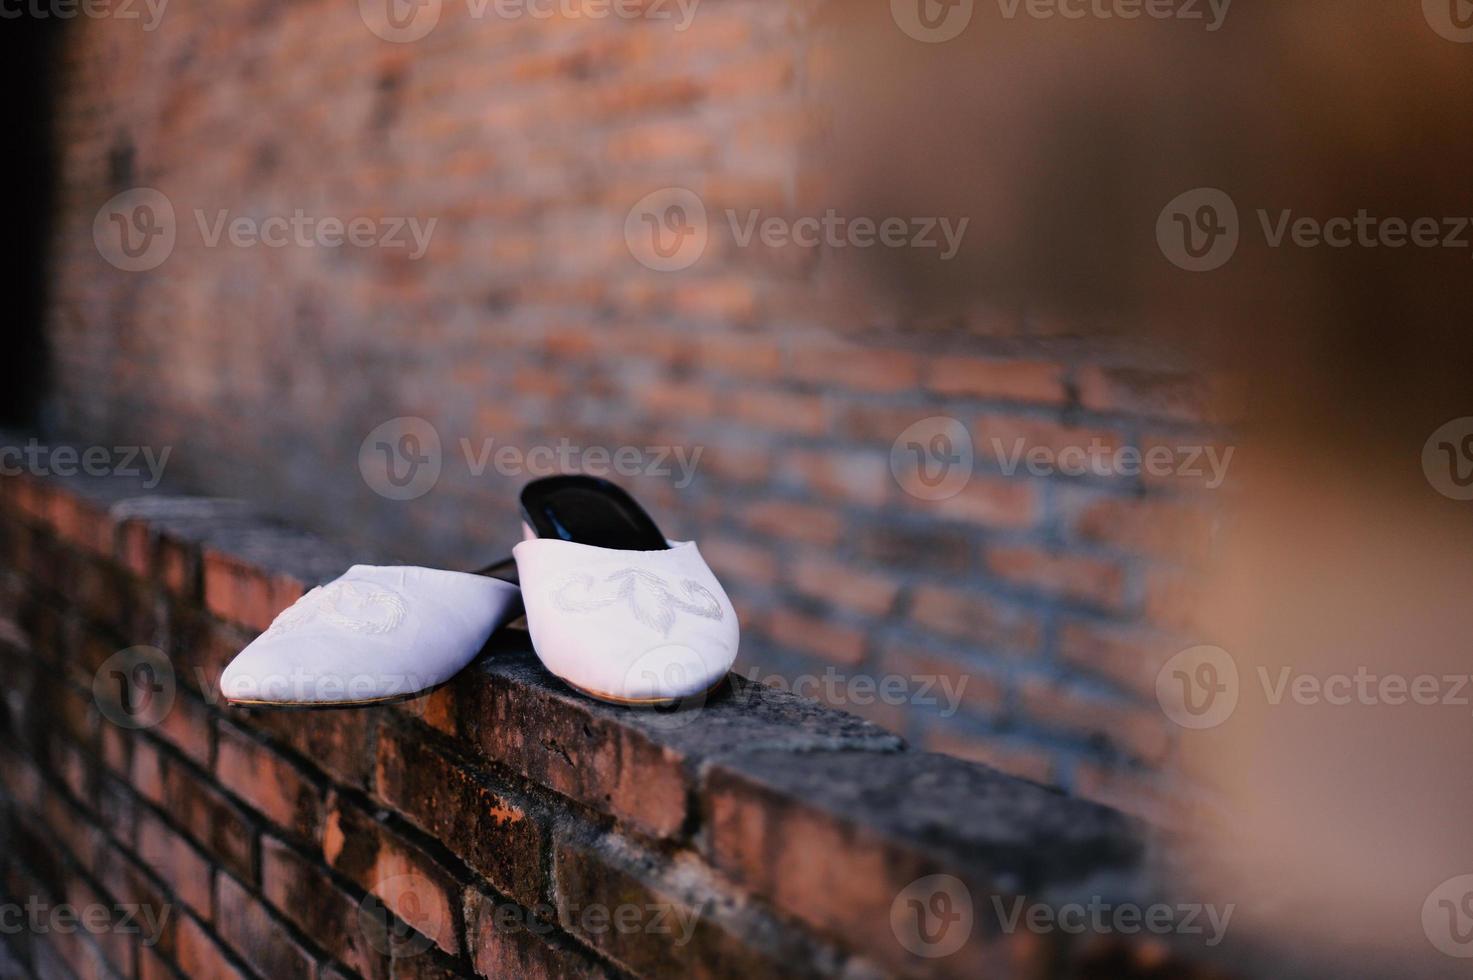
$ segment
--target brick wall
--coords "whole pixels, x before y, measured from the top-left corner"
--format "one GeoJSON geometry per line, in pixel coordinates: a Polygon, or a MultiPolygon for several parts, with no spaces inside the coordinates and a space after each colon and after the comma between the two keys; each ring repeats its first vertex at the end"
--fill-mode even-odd
{"type": "Polygon", "coordinates": [[[987,900],[1136,902],[1154,896],[1145,827],[1119,813],[977,765],[907,748],[895,737],[856,717],[742,680],[697,709],[672,715],[611,708],[570,693],[541,669],[521,632],[503,631],[477,663],[434,693],[393,706],[266,712],[223,706],[214,687],[222,666],[275,612],[345,559],[327,542],[268,521],[234,500],[133,495],[118,480],[0,479],[0,656],[7,679],[0,739],[0,906],[8,910],[2,950],[43,977],[577,977],[1186,976],[1193,949],[1129,936],[1004,928],[987,900]],[[973,912],[956,948],[904,945],[906,896],[931,875],[948,875],[973,912]],[[64,929],[46,914],[65,903],[78,910],[133,908],[133,918],[64,929]],[[147,678],[125,659],[141,644],[158,650],[147,678]],[[11,929],[10,910],[34,906],[43,925],[11,929]],[[119,664],[131,683],[156,689],[152,700],[116,685],[119,664]]]}
{"type": "MultiPolygon", "coordinates": [[[[906,304],[839,250],[741,244],[723,214],[811,215],[866,206],[839,193],[854,162],[823,151],[836,112],[823,96],[846,49],[822,28],[828,4],[709,0],[682,31],[657,19],[498,18],[446,1],[432,31],[412,44],[381,40],[350,3],[169,5],[152,32],[136,23],[82,18],[68,26],[58,103],[59,203],[53,229],[49,425],[82,442],[170,447],[170,474],[197,492],[238,494],[366,553],[462,567],[499,557],[517,538],[514,495],[526,474],[474,469],[461,444],[517,447],[672,447],[702,454],[688,487],[649,472],[624,478],[672,535],[698,537],[738,607],[743,625],[741,672],[825,697],[926,747],[975,759],[1167,820],[1176,812],[1174,788],[1155,774],[1172,761],[1173,735],[1153,699],[1155,670],[1177,650],[1211,640],[1193,630],[1193,571],[1210,551],[1214,502],[1192,480],[1008,474],[991,439],[1054,450],[1098,444],[1133,449],[1209,442],[1197,377],[1162,355],[1125,351],[1056,316],[1015,306],[906,304]],[[209,245],[216,221],[294,215],[436,220],[422,259],[395,248],[209,245]],[[623,228],[643,196],[666,187],[691,188],[711,218],[705,252],[689,268],[665,272],[637,262],[623,228]],[[898,437],[920,419],[954,418],[975,443],[975,472],[956,496],[934,501],[908,492],[889,465],[898,437]],[[442,471],[432,491],[406,502],[379,495],[360,469],[360,449],[377,426],[404,416],[424,420],[440,438],[442,471]],[[172,252],[153,270],[120,270],[94,240],[94,221],[110,198],[143,186],[162,192],[174,211],[172,252]],[[855,694],[853,681],[905,678],[898,704],[855,694]],[[939,683],[965,684],[952,711],[931,702],[939,683]]],[[[901,260],[922,286],[940,258],[924,251],[901,260]]],[[[918,43],[892,29],[895,47],[918,43]]]]}

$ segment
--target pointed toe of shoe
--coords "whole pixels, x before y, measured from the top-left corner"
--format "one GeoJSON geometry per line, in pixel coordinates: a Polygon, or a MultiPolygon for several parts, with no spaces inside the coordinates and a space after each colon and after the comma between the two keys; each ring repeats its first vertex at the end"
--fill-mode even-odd
{"type": "Polygon", "coordinates": [[[512,584],[483,576],[413,567],[355,566],[339,579],[309,592],[277,617],[270,627],[240,652],[222,672],[219,691],[231,703],[286,705],[361,704],[413,695],[443,683],[472,661],[496,627],[517,609],[518,589],[512,584]]]}

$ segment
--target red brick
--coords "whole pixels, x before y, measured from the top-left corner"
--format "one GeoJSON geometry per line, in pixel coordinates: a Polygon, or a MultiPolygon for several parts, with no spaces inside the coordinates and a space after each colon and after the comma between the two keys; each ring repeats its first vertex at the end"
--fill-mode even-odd
{"type": "Polygon", "coordinates": [[[770,585],[776,581],[778,573],[777,557],[771,548],[737,538],[722,536],[704,538],[700,543],[701,553],[722,581],[740,580],[750,583],[770,585]]]}
{"type": "Polygon", "coordinates": [[[796,380],[816,384],[833,385],[853,390],[883,393],[895,393],[916,387],[920,376],[920,359],[913,353],[903,350],[881,350],[814,348],[805,347],[791,351],[786,372],[796,380]]]}
{"type": "Polygon", "coordinates": [[[117,548],[119,561],[126,569],[139,578],[152,578],[155,574],[155,565],[154,561],[155,541],[148,522],[140,519],[129,519],[119,523],[117,530],[117,548]]]}
{"type": "Polygon", "coordinates": [[[244,629],[221,622],[201,612],[175,607],[170,614],[171,633],[168,653],[176,669],[176,677],[179,682],[200,694],[207,703],[222,705],[219,687],[219,677],[227,665],[250,641],[250,633],[244,629]]]}
{"type": "Polygon", "coordinates": [[[682,316],[727,323],[741,323],[751,320],[758,311],[758,298],[752,283],[746,277],[732,277],[704,279],[697,283],[675,284],[670,293],[672,312],[682,316]]]}
{"type": "Polygon", "coordinates": [[[131,769],[131,749],[134,739],[131,732],[112,725],[104,725],[101,729],[101,760],[104,766],[110,772],[125,780],[130,779],[131,769]]]}
{"type": "Polygon", "coordinates": [[[259,631],[267,628],[280,611],[290,605],[307,590],[302,583],[288,576],[271,574],[221,551],[206,549],[203,558],[203,581],[205,606],[210,612],[224,619],[259,631]]]}
{"type": "Polygon", "coordinates": [[[157,581],[172,595],[193,602],[202,601],[204,593],[203,576],[203,559],[198,544],[169,534],[163,534],[156,541],[154,556],[154,565],[157,581]]]}
{"type": "Polygon", "coordinates": [[[640,404],[653,415],[670,415],[693,418],[710,418],[716,414],[716,394],[709,386],[692,384],[663,383],[642,389],[636,394],[640,404]]]}
{"type": "Polygon", "coordinates": [[[733,418],[770,430],[808,435],[821,435],[828,426],[828,414],[824,398],[818,395],[798,394],[775,390],[755,390],[743,388],[734,393],[723,407],[723,412],[733,418]]]}
{"type": "Polygon", "coordinates": [[[542,894],[542,859],[546,849],[545,830],[536,816],[509,794],[495,790],[482,778],[411,737],[386,729],[379,734],[376,774],[377,791],[380,798],[426,832],[441,841],[504,894],[528,906],[536,905],[542,894]]]}
{"type": "Polygon", "coordinates": [[[218,730],[218,743],[214,773],[220,784],[280,827],[309,839],[314,839],[321,821],[321,794],[300,770],[265,746],[254,741],[232,726],[221,723],[218,730]]]}
{"type": "Polygon", "coordinates": [[[769,635],[777,643],[813,654],[825,660],[841,664],[851,665],[859,663],[864,657],[868,635],[864,629],[832,622],[824,619],[779,608],[768,617],[766,628],[769,635]]]}
{"type": "Polygon", "coordinates": [[[468,938],[477,975],[494,980],[513,977],[523,980],[600,980],[611,976],[601,965],[566,942],[560,942],[549,926],[534,919],[521,907],[473,892],[468,905],[468,938]]]}
{"type": "Polygon", "coordinates": [[[1125,441],[1120,433],[1107,429],[1076,427],[1051,420],[1011,414],[989,413],[976,418],[971,428],[977,458],[1002,467],[1018,466],[1018,475],[1028,475],[1028,453],[1036,449],[1047,449],[1054,459],[1066,451],[1088,451],[1097,446],[1101,452],[1115,452],[1125,441]]]}
{"type": "Polygon", "coordinates": [[[114,902],[139,906],[139,914],[136,919],[140,927],[151,932],[143,937],[154,941],[156,946],[167,953],[175,948],[178,931],[178,920],[184,918],[179,905],[157,886],[144,867],[136,863],[118,847],[105,847],[100,849],[95,874],[97,881],[114,902]]]}
{"type": "Polygon", "coordinates": [[[355,787],[366,787],[372,768],[372,733],[383,713],[382,709],[368,707],[343,710],[288,711],[265,709],[238,712],[244,722],[256,729],[267,732],[338,782],[355,787]]]}
{"type": "Polygon", "coordinates": [[[360,920],[360,903],[334,884],[325,872],[281,841],[267,837],[262,843],[262,892],[267,902],[318,946],[363,977],[388,977],[392,934],[365,931],[360,920]]]}
{"type": "Polygon", "coordinates": [[[652,837],[670,837],[680,832],[686,822],[690,778],[681,756],[637,727],[599,711],[585,698],[558,690],[532,688],[519,678],[515,682],[498,673],[467,679],[456,714],[468,743],[475,747],[477,759],[499,764],[538,784],[616,818],[652,837]]]}
{"type": "Polygon", "coordinates": [[[990,598],[935,585],[925,585],[916,587],[912,597],[911,616],[914,621],[927,629],[958,638],[985,649],[997,648],[1000,653],[1029,654],[1036,651],[1040,636],[1040,626],[1032,614],[1010,607],[990,598]]]}
{"type": "Polygon", "coordinates": [[[323,835],[323,853],[326,865],[378,897],[391,912],[432,940],[445,952],[455,956],[460,948],[455,925],[460,915],[460,889],[454,879],[434,860],[359,809],[338,798],[330,809],[323,835]]]}
{"type": "Polygon", "coordinates": [[[105,506],[68,492],[58,490],[51,493],[48,508],[49,521],[59,538],[95,556],[112,557],[115,524],[105,506]]]}
{"type": "Polygon", "coordinates": [[[1106,498],[1089,503],[1082,508],[1074,523],[1075,532],[1082,540],[1111,546],[1130,553],[1200,562],[1210,558],[1214,532],[1213,515],[1201,507],[1154,498],[1106,498]]]}
{"type": "Polygon", "coordinates": [[[699,339],[699,351],[703,367],[722,373],[743,377],[769,378],[776,372],[780,363],[780,352],[772,345],[764,340],[723,334],[717,334],[699,339]]]}
{"type": "Polygon", "coordinates": [[[222,980],[250,980],[249,975],[236,967],[228,957],[225,948],[203,927],[189,916],[181,915],[178,921],[174,958],[182,974],[189,978],[203,977],[218,978],[222,980]]]}
{"type": "Polygon", "coordinates": [[[223,795],[175,760],[169,760],[163,766],[163,794],[165,810],[176,825],[181,827],[219,864],[246,880],[254,880],[254,857],[255,833],[244,813],[223,795]]]}
{"type": "Polygon", "coordinates": [[[830,559],[822,556],[805,553],[797,558],[789,567],[789,582],[798,593],[863,613],[876,616],[886,615],[892,610],[900,587],[897,580],[881,572],[857,569],[851,564],[830,559]]]}
{"type": "Polygon", "coordinates": [[[706,976],[714,978],[779,977],[794,975],[785,962],[730,929],[722,919],[719,897],[676,884],[675,875],[661,881],[657,863],[619,838],[585,839],[568,837],[558,842],[554,863],[559,920],[564,928],[587,944],[640,976],[706,976]],[[680,941],[654,931],[662,925],[675,933],[680,941]]]}
{"type": "Polygon", "coordinates": [[[909,646],[891,646],[887,647],[881,660],[880,675],[893,674],[907,678],[906,693],[916,711],[944,717],[947,709],[964,711],[976,715],[994,714],[1002,708],[1006,697],[1006,684],[998,674],[948,659],[939,654],[909,646]],[[954,707],[949,703],[952,698],[957,699],[954,707]]]}
{"type": "MultiPolygon", "coordinates": [[[[847,945],[880,962],[886,974],[911,975],[924,965],[906,954],[895,941],[889,925],[892,902],[910,882],[941,870],[930,856],[879,830],[832,811],[817,786],[809,798],[791,795],[752,773],[765,759],[748,758],[740,769],[719,765],[707,776],[707,858],[728,878],[821,935],[843,936],[847,945]]],[[[1012,969],[1005,961],[1005,948],[974,940],[948,958],[943,976],[1011,975],[1012,969]]],[[[877,772],[903,760],[877,755],[843,760],[877,772]]],[[[912,795],[907,787],[895,786],[886,797],[897,800],[912,795]]],[[[769,764],[781,766],[792,762],[771,755],[769,764]]],[[[826,764],[838,761],[833,755],[821,754],[826,764]]]]}
{"type": "Polygon", "coordinates": [[[176,896],[182,900],[196,914],[208,922],[211,910],[211,882],[212,872],[208,861],[183,838],[146,810],[141,810],[138,815],[136,847],[140,860],[168,885],[176,896]]]}
{"type": "Polygon", "coordinates": [[[796,539],[815,544],[832,544],[837,541],[843,525],[842,517],[830,508],[786,501],[769,499],[746,506],[741,513],[742,522],[753,530],[782,539],[796,539]]]}
{"type": "Polygon", "coordinates": [[[774,473],[780,479],[790,477],[808,489],[814,496],[839,502],[853,502],[874,506],[882,504],[891,493],[892,479],[888,459],[879,453],[855,453],[831,449],[815,450],[793,449],[783,454],[774,473]]]}
{"type": "Polygon", "coordinates": [[[926,512],[939,519],[960,521],[998,529],[1023,529],[1033,526],[1038,520],[1039,506],[1036,486],[1030,481],[995,479],[975,475],[954,495],[940,500],[930,500],[913,493],[906,501],[914,509],[926,512]]]}
{"type": "Polygon", "coordinates": [[[933,391],[945,396],[1043,403],[1062,403],[1065,395],[1062,372],[1057,364],[1027,361],[1004,361],[965,357],[943,356],[932,360],[926,385],[933,391]]]}
{"type": "MultiPolygon", "coordinates": [[[[290,933],[268,910],[265,906],[229,875],[222,872],[216,875],[217,914],[215,919],[220,937],[230,949],[262,976],[271,978],[313,980],[316,974],[315,962],[310,953],[292,939],[290,933]]],[[[207,963],[212,959],[207,948],[205,955],[207,963]]],[[[214,950],[214,959],[218,959],[218,950],[214,950]]]]}
{"type": "Polygon", "coordinates": [[[1174,653],[1190,644],[1153,637],[1148,631],[1132,627],[1082,622],[1067,622],[1060,628],[1058,646],[1060,657],[1070,665],[1110,680],[1144,700],[1155,697],[1155,678],[1161,666],[1174,653]]]}
{"type": "Polygon", "coordinates": [[[1020,710],[1034,722],[1048,728],[1069,732],[1083,738],[1106,742],[1141,760],[1155,764],[1164,759],[1171,745],[1171,734],[1166,719],[1154,703],[1148,706],[1129,703],[1120,698],[1084,693],[1065,684],[1039,678],[1027,678],[1019,684],[1020,710]]]}
{"type": "Polygon", "coordinates": [[[165,792],[164,771],[164,763],[155,744],[144,738],[134,738],[132,746],[130,765],[130,778],[133,786],[140,796],[157,805],[163,805],[165,792]]]}
{"type": "Polygon", "coordinates": [[[1077,381],[1082,406],[1094,411],[1144,415],[1183,421],[1200,421],[1211,416],[1211,403],[1217,391],[1199,377],[1190,374],[1123,368],[1089,367],[1079,371],[1077,381]]]}
{"type": "Polygon", "coordinates": [[[162,718],[154,730],[157,735],[174,745],[178,750],[204,768],[210,767],[214,738],[213,721],[204,705],[183,691],[178,691],[168,711],[162,718]]]}
{"type": "Polygon", "coordinates": [[[971,736],[955,733],[946,729],[935,729],[927,733],[925,744],[927,749],[988,766],[1011,775],[1046,785],[1054,784],[1055,759],[1051,752],[1041,747],[1007,741],[998,736],[983,735],[971,736]]]}
{"type": "Polygon", "coordinates": [[[1123,603],[1125,579],[1124,570],[1118,562],[1042,549],[1030,546],[993,546],[986,551],[988,569],[999,578],[1021,586],[1058,594],[1068,598],[1110,609],[1119,609],[1123,603]]]}

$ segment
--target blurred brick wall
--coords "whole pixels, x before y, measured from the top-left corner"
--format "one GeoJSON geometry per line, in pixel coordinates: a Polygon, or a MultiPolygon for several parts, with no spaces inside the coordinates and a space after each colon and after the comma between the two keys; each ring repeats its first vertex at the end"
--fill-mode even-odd
{"type": "MultiPolygon", "coordinates": [[[[156,25],[81,18],[68,27],[58,125],[62,163],[54,239],[52,428],[85,441],[171,446],[170,476],[200,490],[246,496],[371,554],[427,563],[485,563],[517,540],[515,493],[525,474],[474,471],[461,445],[669,447],[702,452],[688,488],[656,474],[625,479],[671,535],[697,537],[743,614],[742,671],[786,684],[833,669],[829,697],[919,743],[1160,815],[1154,772],[1170,762],[1173,732],[1154,699],[1156,669],[1177,650],[1210,640],[1192,631],[1193,570],[1210,551],[1214,501],[1190,478],[1007,475],[990,440],[1049,447],[1203,445],[1201,385],[1178,367],[1123,352],[1039,311],[974,306],[910,316],[831,250],[740,244],[723,213],[822,214],[838,161],[824,157],[821,89],[833,57],[809,5],[707,0],[683,30],[656,18],[504,18],[447,0],[427,36],[402,44],[377,37],[354,3],[169,5],[156,25]],[[436,221],[423,258],[404,248],[209,245],[220,211],[255,222],[300,211],[312,218],[436,221]],[[638,201],[669,186],[694,190],[710,218],[706,251],[687,269],[663,272],[635,261],[624,225],[638,201]],[[911,424],[937,415],[958,420],[975,441],[976,470],[959,494],[936,502],[906,491],[892,471],[892,447],[911,424]],[[423,418],[441,439],[441,473],[433,490],[410,501],[387,499],[360,470],[360,449],[374,428],[399,417],[423,418]],[[122,270],[93,233],[110,198],[144,187],[160,191],[174,212],[172,249],[156,269],[122,270]],[[902,704],[869,704],[862,678],[906,677],[902,704]],[[955,714],[933,705],[936,678],[965,683],[955,714]]],[[[935,251],[904,256],[909,265],[939,262],[935,251]]]]}

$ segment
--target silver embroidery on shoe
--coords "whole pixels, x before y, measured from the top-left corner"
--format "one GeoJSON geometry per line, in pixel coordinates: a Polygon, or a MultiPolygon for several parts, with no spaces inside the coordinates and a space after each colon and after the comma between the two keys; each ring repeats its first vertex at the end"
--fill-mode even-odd
{"type": "Polygon", "coordinates": [[[407,603],[399,594],[379,586],[356,581],[338,581],[311,590],[277,616],[263,636],[276,637],[290,633],[319,618],[350,631],[371,635],[388,633],[401,625],[408,612],[407,603]]]}
{"type": "Polygon", "coordinates": [[[681,582],[682,598],[663,577],[651,572],[630,567],[618,570],[604,577],[602,584],[613,587],[595,590],[595,576],[581,572],[570,575],[552,594],[554,605],[567,613],[587,613],[621,602],[628,605],[636,620],[667,637],[679,611],[718,622],[725,617],[720,602],[710,590],[694,580],[686,579],[681,582]]]}

